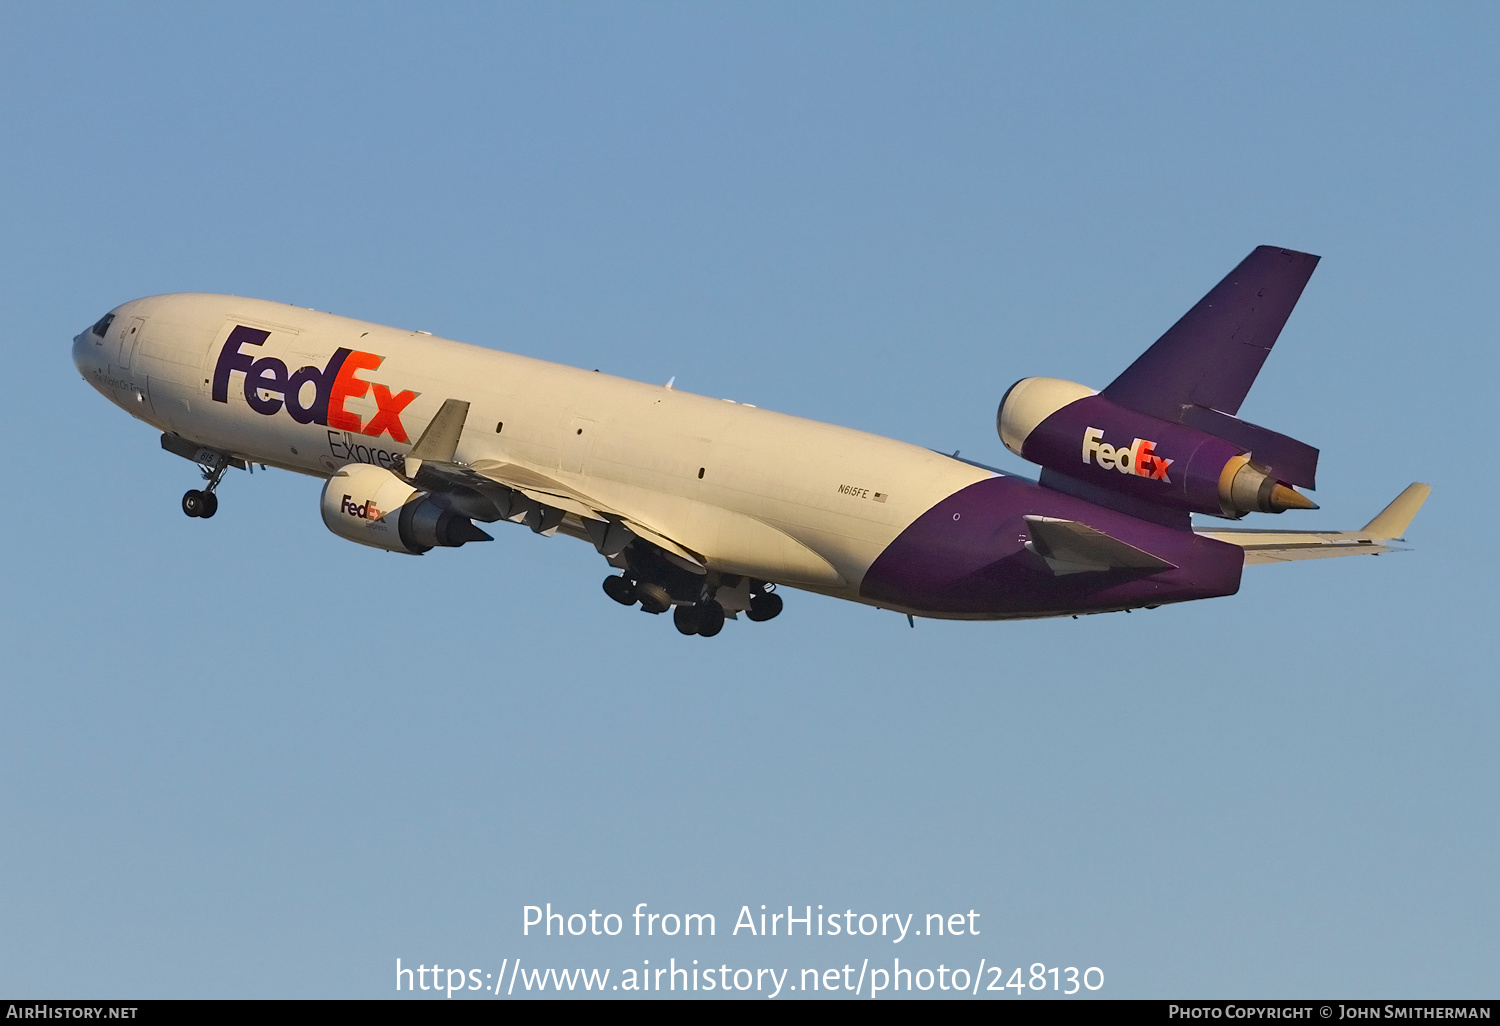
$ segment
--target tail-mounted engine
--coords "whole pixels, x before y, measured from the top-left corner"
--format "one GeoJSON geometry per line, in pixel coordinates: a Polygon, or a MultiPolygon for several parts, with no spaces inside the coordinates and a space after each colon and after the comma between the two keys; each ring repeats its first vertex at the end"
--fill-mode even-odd
{"type": "Polygon", "coordinates": [[[997,425],[1003,443],[1015,454],[1069,478],[1166,506],[1236,519],[1250,512],[1278,513],[1290,508],[1317,508],[1314,504],[1289,484],[1312,485],[1303,452],[1312,450],[1299,442],[1221,414],[1214,415],[1232,423],[1227,431],[1258,443],[1256,452],[1219,435],[1124,408],[1083,385],[1054,378],[1034,377],[1017,382],[1006,394],[998,410],[997,425]]]}
{"type": "Polygon", "coordinates": [[[374,465],[352,464],[343,468],[329,479],[323,491],[321,502],[322,517],[329,529],[341,537],[362,544],[395,552],[421,554],[435,547],[456,547],[472,541],[493,540],[468,518],[445,508],[389,470],[374,465]]]}

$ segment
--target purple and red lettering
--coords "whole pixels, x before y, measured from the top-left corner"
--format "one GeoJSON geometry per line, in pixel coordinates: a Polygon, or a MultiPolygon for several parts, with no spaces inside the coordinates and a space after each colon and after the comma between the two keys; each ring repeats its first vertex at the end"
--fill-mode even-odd
{"type": "Polygon", "coordinates": [[[244,375],[243,392],[249,407],[261,415],[271,416],[283,409],[299,424],[318,424],[349,432],[359,432],[374,437],[387,432],[398,444],[409,440],[401,420],[402,411],[420,394],[408,389],[395,394],[384,384],[367,381],[357,376],[358,371],[378,369],[385,359],[376,354],[339,347],[323,368],[309,365],[290,372],[283,361],[275,357],[256,357],[243,351],[245,346],[262,346],[272,332],[239,324],[231,331],[222,348],[213,375],[211,397],[215,401],[227,404],[230,379],[235,371],[244,375]],[[346,399],[366,397],[372,390],[377,411],[366,426],[358,415],[345,409],[346,399]],[[303,403],[306,386],[312,385],[311,402],[303,403]]]}

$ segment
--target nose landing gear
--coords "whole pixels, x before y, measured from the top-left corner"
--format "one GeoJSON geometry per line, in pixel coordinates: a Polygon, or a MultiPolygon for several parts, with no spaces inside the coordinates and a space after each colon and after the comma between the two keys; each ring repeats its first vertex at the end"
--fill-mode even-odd
{"type": "MultiPolygon", "coordinates": [[[[206,520],[219,510],[219,496],[214,494],[225,471],[233,466],[249,466],[227,454],[206,447],[195,447],[187,458],[198,464],[202,471],[202,478],[209,482],[201,489],[189,489],[183,496],[183,513],[206,520]]],[[[181,456],[180,447],[169,447],[166,443],[166,435],[162,435],[162,448],[181,456]]]]}
{"type": "Polygon", "coordinates": [[[210,470],[205,466],[204,475],[208,483],[203,490],[191,489],[184,494],[181,504],[183,511],[187,516],[206,519],[214,516],[217,511],[218,503],[215,491],[224,472],[231,465],[226,458],[215,462],[210,470]]]}
{"type": "Polygon", "coordinates": [[[189,490],[183,496],[181,505],[184,513],[189,517],[206,518],[212,517],[217,511],[218,503],[216,495],[211,491],[189,490]]]}

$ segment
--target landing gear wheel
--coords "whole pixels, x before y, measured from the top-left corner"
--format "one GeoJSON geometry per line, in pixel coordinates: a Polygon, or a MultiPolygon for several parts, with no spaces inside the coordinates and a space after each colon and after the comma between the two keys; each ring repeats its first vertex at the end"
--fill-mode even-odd
{"type": "Polygon", "coordinates": [[[205,516],[205,493],[198,490],[190,490],[182,496],[181,506],[183,511],[187,516],[196,518],[205,516]]]}
{"type": "Polygon", "coordinates": [[[699,633],[699,607],[688,605],[679,605],[674,608],[673,617],[674,623],[677,629],[681,634],[689,636],[699,633]]]}
{"type": "Polygon", "coordinates": [[[755,622],[763,622],[774,618],[782,611],[784,603],[777,593],[762,593],[753,598],[746,613],[748,619],[755,622]]]}
{"type": "Polygon", "coordinates": [[[216,494],[211,491],[205,491],[201,493],[202,511],[197,515],[205,519],[213,517],[217,511],[218,505],[216,494]]]}
{"type": "Polygon", "coordinates": [[[638,599],[635,587],[630,581],[621,576],[609,576],[603,582],[603,589],[610,598],[619,603],[626,606],[634,605],[638,599]]]}
{"type": "Polygon", "coordinates": [[[669,593],[660,585],[647,581],[638,581],[635,588],[635,592],[640,605],[641,611],[652,614],[660,614],[672,607],[671,598],[669,593]]]}
{"type": "Polygon", "coordinates": [[[725,613],[723,608],[716,600],[709,600],[696,606],[698,613],[697,633],[704,637],[712,637],[718,634],[723,628],[725,620],[725,613]]]}

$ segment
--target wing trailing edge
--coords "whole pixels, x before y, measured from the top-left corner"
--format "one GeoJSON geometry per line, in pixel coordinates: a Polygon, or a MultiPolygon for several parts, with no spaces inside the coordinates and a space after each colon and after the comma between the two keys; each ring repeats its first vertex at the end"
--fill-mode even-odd
{"type": "Polygon", "coordinates": [[[478,458],[469,463],[456,462],[456,452],[470,404],[456,399],[447,399],[405,459],[405,474],[415,484],[443,493],[443,502],[482,520],[506,519],[524,522],[540,534],[555,534],[567,514],[577,519],[580,531],[606,556],[618,554],[633,536],[655,546],[667,560],[700,577],[713,569],[733,573],[751,573],[766,565],[778,567],[778,582],[826,587],[842,586],[845,580],[831,563],[799,539],[754,517],[693,502],[652,502],[637,490],[606,489],[607,500],[585,482],[509,459],[478,458]]]}

